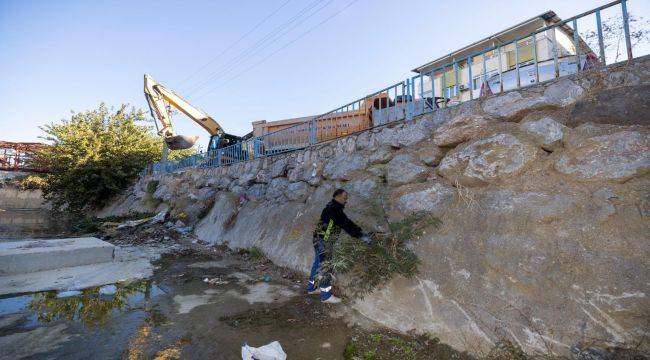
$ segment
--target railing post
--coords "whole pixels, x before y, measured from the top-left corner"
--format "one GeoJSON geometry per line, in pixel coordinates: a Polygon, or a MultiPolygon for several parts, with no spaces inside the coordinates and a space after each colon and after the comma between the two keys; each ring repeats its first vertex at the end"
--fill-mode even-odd
{"type": "Polygon", "coordinates": [[[310,120],[309,129],[309,143],[310,145],[314,145],[316,142],[316,137],[317,133],[316,126],[316,117],[315,117],[310,120]]]}
{"type": "Polygon", "coordinates": [[[621,0],[621,6],[623,21],[623,26],[625,38],[627,53],[628,58],[628,62],[631,62],[633,58],[631,41],[630,36],[629,23],[629,19],[626,4],[626,0],[621,0]]]}
{"type": "Polygon", "coordinates": [[[601,18],[600,14],[600,10],[599,10],[597,11],[596,12],[597,32],[599,47],[599,53],[602,64],[604,66],[606,65],[606,61],[605,54],[603,37],[602,28],[601,18]]]}

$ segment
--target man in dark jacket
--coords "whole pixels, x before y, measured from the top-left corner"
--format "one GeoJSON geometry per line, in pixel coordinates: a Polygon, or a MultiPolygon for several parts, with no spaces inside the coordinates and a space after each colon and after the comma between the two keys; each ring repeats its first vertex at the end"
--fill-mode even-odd
{"type": "Polygon", "coordinates": [[[343,211],[348,199],[348,195],[346,191],[342,189],[337,189],[333,194],[333,199],[326,205],[321,214],[319,222],[313,235],[313,244],[315,252],[315,258],[313,263],[307,288],[308,294],[320,294],[321,301],[327,303],[339,303],[341,300],[331,294],[331,280],[332,276],[328,267],[322,268],[321,263],[331,260],[334,244],[343,230],[353,237],[358,238],[368,244],[370,243],[369,236],[364,233],[361,228],[348,218],[343,211]],[[319,269],[321,277],[318,287],[316,284],[316,277],[319,273],[319,269]]]}

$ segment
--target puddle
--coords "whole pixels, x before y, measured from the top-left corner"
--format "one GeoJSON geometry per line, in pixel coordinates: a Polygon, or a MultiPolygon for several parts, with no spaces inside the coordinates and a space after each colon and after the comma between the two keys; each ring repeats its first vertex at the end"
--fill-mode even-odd
{"type": "Polygon", "coordinates": [[[154,297],[164,292],[150,281],[143,280],[125,284],[120,284],[89,288],[78,291],[50,291],[24,295],[0,298],[0,318],[8,315],[21,314],[29,319],[27,326],[33,326],[53,322],[59,320],[75,321],[87,326],[93,326],[100,325],[110,315],[115,311],[119,311],[129,307],[135,307],[141,304],[148,298],[154,297]]]}

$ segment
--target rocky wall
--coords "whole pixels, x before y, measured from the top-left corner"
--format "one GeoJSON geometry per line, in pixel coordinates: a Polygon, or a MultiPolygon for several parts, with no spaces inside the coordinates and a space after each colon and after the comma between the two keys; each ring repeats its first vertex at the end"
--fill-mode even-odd
{"type": "Polygon", "coordinates": [[[366,230],[385,230],[387,220],[397,220],[414,211],[425,211],[443,221],[439,229],[432,228],[411,244],[422,261],[419,275],[411,280],[399,278],[353,305],[360,313],[388,327],[402,331],[428,332],[457,348],[481,355],[497,343],[512,342],[528,353],[567,354],[588,348],[637,347],[646,353],[650,318],[649,284],[650,146],[650,59],[642,58],[629,65],[621,64],[443,109],[409,122],[375,129],[296,152],[221,168],[193,169],[144,177],[99,215],[168,208],[173,216],[194,227],[195,235],[203,241],[235,248],[257,246],[275,263],[306,272],[313,258],[311,235],[319,214],[335,188],[343,187],[351,194],[346,213],[366,230]]]}

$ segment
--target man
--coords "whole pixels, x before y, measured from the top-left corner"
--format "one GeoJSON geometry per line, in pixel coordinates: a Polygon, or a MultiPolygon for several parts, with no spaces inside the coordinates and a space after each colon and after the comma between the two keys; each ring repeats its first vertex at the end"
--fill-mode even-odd
{"type": "Polygon", "coordinates": [[[348,195],[346,191],[342,189],[337,189],[333,194],[333,198],[325,207],[322,212],[317,226],[313,236],[313,244],[315,252],[315,258],[313,263],[307,288],[308,294],[320,294],[320,301],[326,303],[338,303],[342,300],[331,294],[331,280],[332,276],[329,268],[320,269],[323,262],[331,260],[334,244],[340,235],[341,229],[348,233],[350,236],[361,239],[364,243],[369,244],[370,240],[369,236],[364,233],[361,228],[348,218],[343,211],[348,199],[348,195]],[[321,269],[321,277],[319,285],[316,287],[316,276],[319,272],[321,269]]]}

